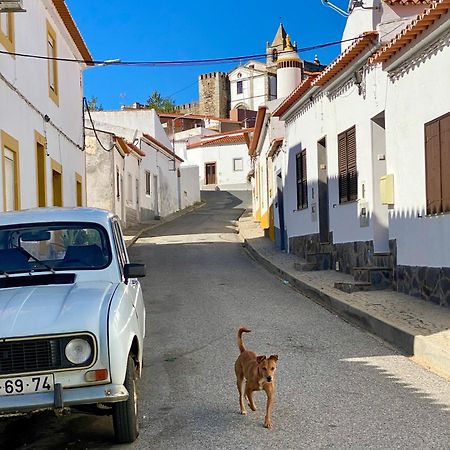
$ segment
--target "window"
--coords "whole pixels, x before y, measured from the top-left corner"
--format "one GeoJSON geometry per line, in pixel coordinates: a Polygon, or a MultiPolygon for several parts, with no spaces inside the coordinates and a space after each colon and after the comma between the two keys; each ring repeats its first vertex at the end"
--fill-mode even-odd
{"type": "Polygon", "coordinates": [[[233,161],[233,170],[236,171],[243,171],[243,159],[241,158],[234,158],[233,161]]]}
{"type": "MultiPolygon", "coordinates": [[[[59,102],[59,92],[57,63],[56,59],[48,59],[48,69],[49,91],[49,96],[58,106],[59,102]]],[[[47,56],[50,58],[57,58],[57,47],[56,34],[51,26],[47,21],[47,56]]]]}
{"type": "Polygon", "coordinates": [[[37,190],[37,207],[45,207],[47,204],[46,179],[46,144],[44,136],[37,132],[35,132],[36,154],[36,168],[37,190]]]}
{"type": "Polygon", "coordinates": [[[13,138],[4,132],[1,132],[2,165],[3,173],[3,195],[4,211],[20,210],[20,197],[19,174],[19,156],[18,149],[19,151],[18,141],[13,138]]]}
{"type": "Polygon", "coordinates": [[[82,207],[83,205],[82,185],[82,176],[77,173],[75,174],[76,182],[76,206],[78,207],[82,207]]]}
{"type": "Polygon", "coordinates": [[[307,178],[306,155],[306,150],[302,150],[296,157],[296,168],[297,190],[297,209],[299,210],[304,209],[308,207],[308,199],[307,178]]]}
{"type": "Polygon", "coordinates": [[[426,180],[427,214],[435,214],[439,213],[450,212],[450,112],[444,116],[433,121],[425,125],[425,148],[426,180]]]}
{"type": "Polygon", "coordinates": [[[237,81],[237,94],[242,94],[243,92],[243,81],[237,81]]]}
{"type": "Polygon", "coordinates": [[[146,194],[146,195],[150,196],[151,194],[151,173],[148,171],[145,172],[146,192],[145,190],[146,194]]]}
{"type": "Polygon", "coordinates": [[[129,172],[128,174],[128,202],[131,203],[132,203],[133,199],[133,178],[131,174],[129,172]]]}
{"type": "Polygon", "coordinates": [[[339,202],[344,203],[357,200],[358,184],[358,178],[356,160],[356,138],[355,127],[353,127],[338,135],[338,157],[339,179],[339,202]]]}
{"type": "Polygon", "coordinates": [[[272,62],[277,62],[278,58],[278,52],[276,48],[275,47],[272,51],[272,62]]]}
{"type": "Polygon", "coordinates": [[[120,196],[120,176],[119,169],[116,165],[116,196],[119,200],[120,196]]]}
{"type": "Polygon", "coordinates": [[[0,45],[2,45],[7,52],[15,52],[14,33],[14,15],[11,13],[0,13],[0,45]]]}
{"type": "Polygon", "coordinates": [[[57,206],[62,207],[63,205],[62,182],[62,165],[54,160],[51,160],[52,176],[53,201],[53,206],[57,206]]]}

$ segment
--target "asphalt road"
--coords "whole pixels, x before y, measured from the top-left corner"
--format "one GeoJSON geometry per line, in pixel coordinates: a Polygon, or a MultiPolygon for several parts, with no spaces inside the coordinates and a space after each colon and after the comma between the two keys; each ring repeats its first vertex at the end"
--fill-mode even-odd
{"type": "MultiPolygon", "coordinates": [[[[298,449],[302,448],[407,449],[450,449],[450,383],[427,371],[385,346],[382,342],[343,321],[298,293],[280,279],[267,272],[249,257],[238,238],[233,223],[246,204],[230,193],[207,192],[207,206],[155,230],[138,241],[129,252],[133,261],[147,263],[148,276],[142,281],[147,309],[147,338],[145,352],[145,371],[139,387],[141,435],[136,443],[124,448],[143,449],[298,449]],[[244,337],[247,347],[261,354],[278,354],[277,391],[272,430],[263,429],[265,398],[262,392],[255,395],[258,411],[240,415],[233,365],[237,356],[236,331],[242,323],[254,330],[244,337]]],[[[0,449],[57,449],[112,448],[113,440],[110,419],[78,415],[61,418],[42,415],[27,419],[16,419],[0,422],[0,449]]]]}

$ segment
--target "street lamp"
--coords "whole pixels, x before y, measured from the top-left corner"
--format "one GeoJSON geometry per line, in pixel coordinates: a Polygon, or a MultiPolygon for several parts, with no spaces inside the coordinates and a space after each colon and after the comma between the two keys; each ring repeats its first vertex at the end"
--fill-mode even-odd
{"type": "Polygon", "coordinates": [[[23,8],[23,0],[0,0],[0,13],[8,13],[23,12],[27,11],[23,8]]]}

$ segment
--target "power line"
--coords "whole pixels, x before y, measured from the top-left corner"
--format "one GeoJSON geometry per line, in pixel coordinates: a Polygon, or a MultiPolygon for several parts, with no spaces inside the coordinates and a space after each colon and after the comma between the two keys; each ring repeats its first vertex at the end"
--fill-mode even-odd
{"type": "MultiPolygon", "coordinates": [[[[206,59],[167,61],[121,61],[101,60],[89,60],[54,57],[15,52],[10,52],[1,50],[0,54],[10,55],[11,56],[42,60],[49,60],[101,66],[119,66],[142,67],[161,67],[190,66],[216,64],[235,63],[244,60],[254,59],[255,60],[267,58],[267,53],[233,57],[206,59]]],[[[358,37],[337,41],[320,44],[302,48],[297,48],[297,52],[301,53],[336,45],[356,40],[360,38],[358,37]]],[[[291,53],[291,51],[279,52],[279,55],[286,53],[291,53]]]]}

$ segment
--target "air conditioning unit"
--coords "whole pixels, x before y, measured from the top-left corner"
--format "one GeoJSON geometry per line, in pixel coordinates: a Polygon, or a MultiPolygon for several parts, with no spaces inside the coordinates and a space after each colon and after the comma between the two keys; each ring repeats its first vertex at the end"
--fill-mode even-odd
{"type": "Polygon", "coordinates": [[[23,12],[27,11],[23,8],[23,0],[0,0],[0,13],[11,12],[11,13],[16,12],[23,12]]]}

